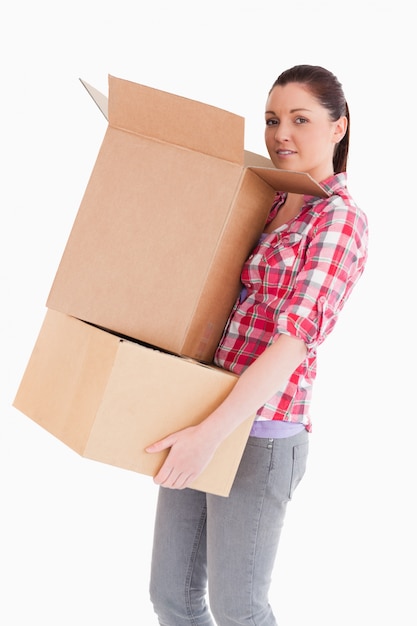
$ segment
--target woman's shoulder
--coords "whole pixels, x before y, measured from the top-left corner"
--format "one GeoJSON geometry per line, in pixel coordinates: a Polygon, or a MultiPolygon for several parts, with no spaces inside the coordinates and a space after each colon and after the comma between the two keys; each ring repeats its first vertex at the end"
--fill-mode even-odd
{"type": "Polygon", "coordinates": [[[319,214],[335,212],[348,215],[367,223],[367,217],[365,212],[358,204],[349,191],[347,184],[347,174],[344,172],[335,175],[321,183],[329,195],[325,198],[319,199],[316,204],[319,214]]]}

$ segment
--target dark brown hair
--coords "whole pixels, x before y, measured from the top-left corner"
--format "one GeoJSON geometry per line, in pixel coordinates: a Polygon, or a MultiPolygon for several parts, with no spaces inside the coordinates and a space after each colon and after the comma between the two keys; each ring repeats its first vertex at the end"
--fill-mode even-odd
{"type": "Polygon", "coordinates": [[[270,91],[278,85],[283,86],[289,83],[299,83],[305,85],[321,104],[324,107],[329,111],[330,117],[334,122],[342,116],[346,116],[348,121],[347,129],[345,134],[341,141],[336,145],[333,157],[333,163],[334,173],[346,172],[349,147],[350,123],[350,119],[348,106],[343,91],[342,86],[338,79],[331,72],[320,66],[306,65],[297,65],[281,73],[272,86],[270,91]]]}

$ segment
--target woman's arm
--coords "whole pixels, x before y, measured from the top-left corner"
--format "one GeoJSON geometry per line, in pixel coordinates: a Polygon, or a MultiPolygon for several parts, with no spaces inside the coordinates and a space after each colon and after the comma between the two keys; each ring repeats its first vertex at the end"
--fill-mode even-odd
{"type": "Polygon", "coordinates": [[[278,391],[284,389],[291,375],[304,359],[306,355],[306,347],[303,341],[292,336],[281,334],[275,342],[270,346],[245,370],[228,396],[213,412],[198,425],[178,431],[151,445],[146,450],[150,453],[170,448],[170,451],[162,467],[155,477],[154,482],[165,487],[182,489],[190,486],[208,464],[221,442],[240,424],[253,414],[278,391]]]}

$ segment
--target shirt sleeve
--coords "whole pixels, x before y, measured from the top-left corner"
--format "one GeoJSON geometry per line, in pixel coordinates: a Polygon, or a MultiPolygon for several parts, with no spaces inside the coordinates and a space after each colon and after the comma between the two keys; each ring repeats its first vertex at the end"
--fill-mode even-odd
{"type": "Polygon", "coordinates": [[[287,334],[301,338],[310,350],[321,344],[334,328],[338,316],[357,281],[363,272],[367,256],[368,228],[365,214],[357,207],[348,202],[342,196],[336,195],[329,200],[319,215],[318,219],[312,230],[311,239],[307,247],[304,264],[296,279],[292,296],[284,310],[280,312],[277,321],[277,334],[287,334]]]}

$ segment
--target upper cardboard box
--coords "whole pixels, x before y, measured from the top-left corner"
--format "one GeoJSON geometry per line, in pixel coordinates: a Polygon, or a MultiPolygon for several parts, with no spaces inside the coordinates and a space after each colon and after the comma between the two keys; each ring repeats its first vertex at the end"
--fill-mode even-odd
{"type": "Polygon", "coordinates": [[[90,92],[108,118],[107,130],[47,300],[48,307],[176,354],[207,362],[211,361],[239,289],[241,267],[261,234],[277,189],[321,196],[327,195],[322,187],[306,174],[259,166],[268,163],[268,159],[243,150],[244,120],[239,116],[212,106],[110,76],[108,101],[102,94],[89,87],[90,92]]]}

